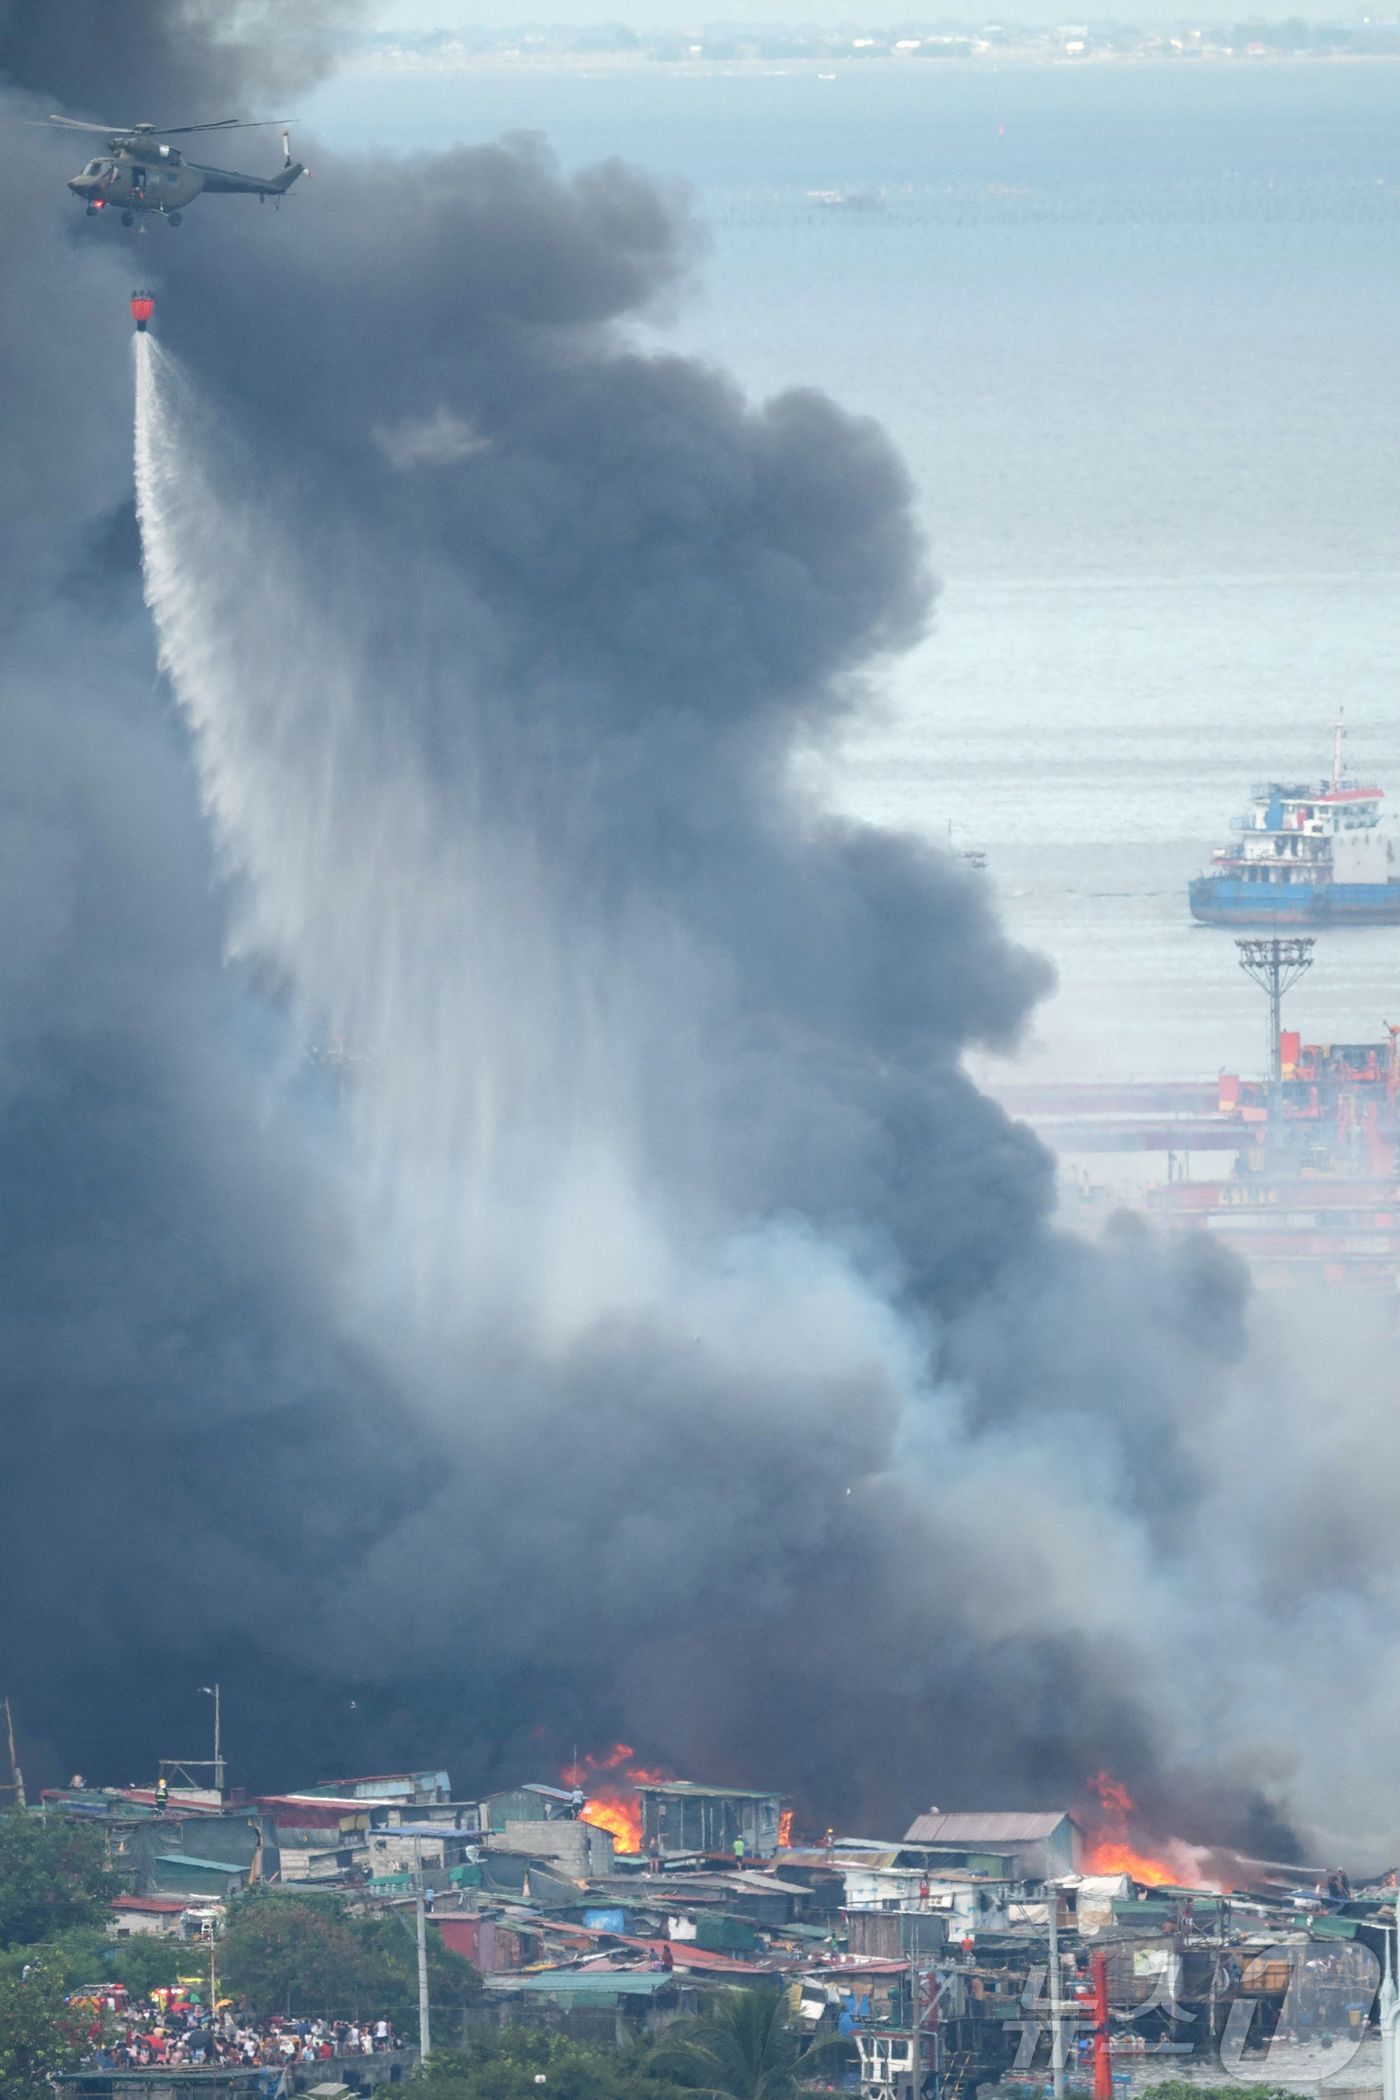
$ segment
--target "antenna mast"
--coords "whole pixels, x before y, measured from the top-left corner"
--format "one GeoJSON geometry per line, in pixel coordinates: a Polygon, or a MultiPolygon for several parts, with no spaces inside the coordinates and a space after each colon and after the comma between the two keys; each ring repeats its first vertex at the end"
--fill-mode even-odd
{"type": "Polygon", "coordinates": [[[1345,737],[1344,710],[1340,706],[1334,726],[1334,738],[1332,772],[1330,785],[1332,792],[1338,791],[1342,783],[1343,773],[1343,753],[1345,737]]]}

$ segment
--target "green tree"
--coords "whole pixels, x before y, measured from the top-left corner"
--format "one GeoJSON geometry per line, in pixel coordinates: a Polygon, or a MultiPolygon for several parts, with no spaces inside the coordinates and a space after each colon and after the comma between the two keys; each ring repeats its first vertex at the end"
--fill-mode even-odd
{"type": "Polygon", "coordinates": [[[362,1944],[338,1904],[253,1891],[229,1908],[218,1964],[226,1989],[262,2013],[280,2010],[350,2013],[358,2007],[364,1967],[362,1944]]]}
{"type": "Polygon", "coordinates": [[[0,1952],[0,1979],[19,1979],[26,1970],[38,1966],[64,1989],[108,1978],[111,1973],[111,1944],[101,1926],[82,1925],[71,1927],[38,1944],[16,1945],[0,1952]]]}
{"type": "MultiPolygon", "coordinates": [[[[230,1909],[218,1959],[225,1988],[261,2013],[285,2010],[320,2014],[386,2016],[401,2026],[416,2018],[418,1992],[416,1944],[412,1917],[401,1912],[369,1918],[351,1917],[338,1899],[299,1898],[261,1889],[242,1897],[230,1909]]],[[[430,1931],[428,1946],[429,1989],[432,2006],[446,2012],[459,2009],[480,1991],[480,1979],[471,1964],[444,1948],[436,1931],[430,1931]]]]}
{"type": "Polygon", "coordinates": [[[790,2100],[836,2058],[849,2054],[849,2045],[840,2037],[805,2043],[792,2018],[785,1993],[774,1988],[759,1988],[720,1992],[704,2016],[676,2026],[656,2052],[654,2064],[712,2100],[790,2100]]]}
{"type": "Polygon", "coordinates": [[[36,1965],[66,1990],[102,1982],[120,1981],[137,1998],[147,1997],[154,1988],[172,1986],[179,1976],[208,1972],[208,1951],[206,1945],[173,1937],[140,1933],[113,1941],[102,1927],[78,1926],[37,1945],[13,1947],[0,1953],[0,1978],[21,1976],[24,1969],[36,1965]]]}
{"type": "Polygon", "coordinates": [[[1145,2089],[1140,2100],[1297,2100],[1297,2093],[1290,2088],[1262,2083],[1250,2085],[1229,2084],[1219,2086],[1199,2085],[1186,2080],[1164,2080],[1145,2089]]]}
{"type": "Polygon", "coordinates": [[[75,2066],[86,2044],[82,2015],[65,2007],[61,1985],[41,1969],[32,1968],[28,1981],[6,1976],[0,1979],[0,2091],[7,2100],[54,2100],[49,2074],[75,2066]]]}
{"type": "Polygon", "coordinates": [[[120,1879],[108,1870],[101,1834],[89,1825],[61,1816],[44,1819],[24,1811],[0,1812],[0,1949],[51,1940],[71,1927],[105,1922],[106,1907],[121,1888],[120,1879]]]}
{"type": "Polygon", "coordinates": [[[543,2074],[549,2100],[685,2100],[678,2088],[650,2070],[653,2049],[643,2041],[602,2049],[519,2025],[498,2033],[473,2034],[460,2053],[435,2050],[429,2067],[419,2070],[410,2088],[414,2100],[541,2100],[536,2077],[543,2074]]]}
{"type": "MultiPolygon", "coordinates": [[[[134,1998],[146,1998],[157,1988],[172,1988],[180,1976],[207,1975],[209,1965],[207,1944],[165,1935],[136,1933],[119,1942],[107,1942],[105,1960],[101,1967],[101,1980],[112,1979],[123,1983],[134,1998]]],[[[82,1981],[97,1980],[96,1970],[82,1981]]]]}
{"type": "MultiPolygon", "coordinates": [[[[356,1922],[364,1957],[362,2005],[391,2019],[397,2027],[416,2026],[418,2003],[416,1924],[412,1911],[401,1910],[356,1922]]],[[[446,1949],[437,1931],[429,1925],[426,1942],[430,2005],[435,2012],[458,2013],[481,1994],[481,1977],[470,1962],[446,1949]]]]}

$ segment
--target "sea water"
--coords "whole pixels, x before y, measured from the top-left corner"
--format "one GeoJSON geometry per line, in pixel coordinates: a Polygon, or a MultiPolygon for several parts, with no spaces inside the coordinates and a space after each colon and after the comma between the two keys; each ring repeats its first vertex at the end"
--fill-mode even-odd
{"type": "MultiPolygon", "coordinates": [[[[1239,972],[1230,935],[1191,924],[1185,887],[1259,778],[1320,776],[1330,761],[1332,720],[1344,708],[1352,770],[1400,795],[1400,468],[1394,371],[1400,317],[1400,67],[1385,61],[1243,60],[1077,64],[936,61],[705,65],[496,63],[443,74],[349,70],[305,114],[329,144],[396,152],[537,129],[570,167],[615,153],[691,185],[712,249],[664,341],[725,363],[756,392],[813,383],[882,420],[908,460],[943,592],[929,641],[877,677],[883,701],[824,768],[824,789],[840,808],[981,852],[1012,931],[1052,955],[1061,975],[1021,1061],[1033,1072],[1193,1073],[1260,1068],[1267,1052],[1262,998],[1239,972]]],[[[1375,1039],[1400,1011],[1400,928],[1331,933],[1285,1017],[1312,1040],[1375,1039]]]]}

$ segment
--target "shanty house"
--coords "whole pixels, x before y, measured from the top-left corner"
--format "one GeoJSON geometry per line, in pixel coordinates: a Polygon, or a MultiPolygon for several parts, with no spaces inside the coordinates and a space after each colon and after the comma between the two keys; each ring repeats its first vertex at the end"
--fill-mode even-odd
{"type": "Polygon", "coordinates": [[[543,2013],[564,2033],[602,2042],[619,2041],[639,2031],[661,2029],[682,2014],[699,2008],[694,1987],[671,1972],[632,1969],[611,1971],[596,1966],[585,1970],[563,1969],[520,1975],[489,1975],[484,1978],[486,2003],[496,2007],[498,2018],[506,2022],[538,2020],[543,2013]]]}
{"type": "Polygon", "coordinates": [[[935,1808],[917,1818],[906,1834],[907,1846],[924,1845],[963,1855],[963,1863],[974,1870],[980,1863],[978,1855],[1009,1857],[1014,1875],[1021,1879],[1034,1880],[1059,1877],[1080,1871],[1083,1848],[1083,1831],[1068,1811],[1016,1812],[942,1812],[935,1808]]]}
{"type": "Polygon", "coordinates": [[[583,1820],[526,1819],[507,1821],[502,1830],[485,1841],[490,1851],[513,1851],[554,1863],[563,1874],[578,1879],[612,1874],[616,1848],[613,1834],[583,1820]]]}
{"type": "Polygon", "coordinates": [[[707,1786],[683,1780],[640,1785],[637,1790],[642,1812],[642,1850],[654,1859],[690,1855],[733,1856],[736,1842],[742,1839],[745,1858],[770,1858],[778,1851],[782,1797],[774,1792],[707,1786]]]}
{"type": "Polygon", "coordinates": [[[171,1894],[220,1902],[230,1901],[245,1890],[248,1884],[247,1874],[224,1861],[171,1851],[152,1855],[146,1871],[151,1893],[171,1894]]]}
{"type": "Polygon", "coordinates": [[[375,1811],[353,1797],[305,1795],[261,1796],[258,1805],[275,1838],[275,1850],[265,1854],[264,1877],[288,1883],[337,1881],[364,1860],[368,1826],[375,1811]]]}
{"type": "Polygon", "coordinates": [[[117,1939],[146,1935],[180,1937],[187,1905],[181,1897],[123,1894],[115,1897],[111,1904],[108,1931],[110,1936],[117,1939]]]}
{"type": "Polygon", "coordinates": [[[137,1895],[177,1895],[225,1900],[248,1886],[251,1881],[267,1877],[277,1859],[275,1827],[255,1811],[214,1815],[152,1817],[129,1826],[113,1849],[113,1863],[130,1877],[137,1895]]]}
{"type": "Polygon", "coordinates": [[[419,1823],[402,1822],[370,1833],[367,1841],[370,1872],[376,1878],[424,1869],[443,1874],[464,1861],[475,1843],[474,1834],[460,1831],[449,1825],[426,1821],[419,1823]]]}

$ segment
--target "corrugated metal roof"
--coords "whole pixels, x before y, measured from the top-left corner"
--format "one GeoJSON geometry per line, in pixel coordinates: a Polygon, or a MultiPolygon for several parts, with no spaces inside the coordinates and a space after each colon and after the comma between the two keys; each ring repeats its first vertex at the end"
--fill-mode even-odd
{"type": "Polygon", "coordinates": [[[440,1767],[415,1771],[357,1775],[336,1779],[328,1779],[317,1783],[318,1787],[327,1789],[406,1781],[437,1780],[448,1776],[440,1767]]]}
{"type": "Polygon", "coordinates": [[[367,1815],[371,1807],[386,1804],[368,1803],[362,1798],[354,1796],[338,1796],[310,1793],[291,1793],[256,1797],[256,1806],[272,1806],[311,1807],[327,1813],[337,1810],[367,1815]]]}
{"type": "Polygon", "coordinates": [[[748,1961],[736,1954],[700,1948],[688,1940],[671,1940],[618,1935],[622,1944],[659,1957],[668,1945],[676,1968],[711,1969],[753,1975],[769,1975],[778,1967],[777,1962],[760,1960],[748,1961]]]}
{"type": "Polygon", "coordinates": [[[1066,1821],[1073,1823],[1073,1817],[1063,1810],[1040,1812],[930,1812],[917,1818],[905,1835],[905,1842],[952,1842],[972,1847],[1036,1841],[1049,1837],[1066,1821]]]}
{"type": "Polygon", "coordinates": [[[635,1790],[640,1794],[659,1794],[668,1796],[718,1798],[750,1800],[779,1800],[783,1798],[779,1789],[766,1790],[713,1785],[684,1780],[662,1782],[639,1783],[635,1790]]]}
{"type": "Polygon", "coordinates": [[[593,1969],[589,1970],[559,1970],[530,1973],[508,1972],[483,1978],[486,1990],[494,1992],[524,1990],[544,1993],[651,1996],[676,1985],[674,1973],[662,1971],[593,1969]]]}
{"type": "Polygon", "coordinates": [[[238,1876],[246,1873],[246,1867],[226,1860],[217,1860],[178,1853],[162,1853],[155,1856],[159,1865],[218,1872],[228,1876],[238,1876]]]}
{"type": "Polygon", "coordinates": [[[778,1893],[805,1896],[811,1893],[806,1884],[781,1880],[777,1874],[749,1869],[726,1874],[720,1877],[723,1886],[758,1893],[778,1893]]]}
{"type": "Polygon", "coordinates": [[[367,1835],[376,1843],[403,1836],[414,1837],[457,1838],[470,1843],[480,1842],[482,1832],[463,1830],[453,1824],[441,1822],[423,1821],[401,1823],[370,1831],[367,1835]]]}

